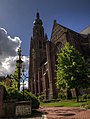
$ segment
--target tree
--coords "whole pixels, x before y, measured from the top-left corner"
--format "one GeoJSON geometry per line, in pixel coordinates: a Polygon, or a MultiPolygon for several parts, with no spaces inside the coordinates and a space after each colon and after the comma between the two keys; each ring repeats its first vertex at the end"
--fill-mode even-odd
{"type": "Polygon", "coordinates": [[[12,75],[12,87],[18,89],[18,68],[16,66],[14,73],[12,75]]]}
{"type": "MultiPolygon", "coordinates": [[[[23,88],[24,88],[24,82],[27,80],[28,76],[27,76],[24,66],[22,69],[21,67],[20,76],[21,79],[18,78],[18,70],[17,65],[14,72],[12,75],[12,80],[13,78],[12,83],[12,87],[16,88],[17,89],[18,89],[18,85],[22,85],[23,85],[23,88]],[[20,83],[21,84],[19,84],[19,83],[20,83]]],[[[23,90],[24,90],[24,89],[23,89],[23,90]]]]}
{"type": "MultiPolygon", "coordinates": [[[[12,75],[12,87],[17,88],[18,90],[18,85],[20,85],[21,80],[19,78],[18,73],[19,71],[17,66],[16,65],[14,73],[12,75]]],[[[24,72],[22,68],[21,67],[20,76],[21,78],[22,76],[22,75],[24,72]]]]}
{"type": "Polygon", "coordinates": [[[58,88],[68,88],[72,89],[70,88],[75,88],[76,95],[77,101],[78,103],[79,99],[79,94],[78,92],[80,88],[85,88],[90,86],[90,80],[89,75],[90,73],[87,67],[88,67],[88,65],[84,58],[81,55],[75,48],[68,43],[67,42],[64,48],[62,48],[62,52],[57,54],[57,62],[56,66],[57,68],[56,73],[57,81],[56,83],[58,88]]]}

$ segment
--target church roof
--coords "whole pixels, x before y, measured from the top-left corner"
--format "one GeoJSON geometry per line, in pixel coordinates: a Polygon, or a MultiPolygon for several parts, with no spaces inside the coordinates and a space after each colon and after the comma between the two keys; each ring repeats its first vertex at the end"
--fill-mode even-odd
{"type": "Polygon", "coordinates": [[[55,33],[55,32],[61,34],[61,35],[66,32],[68,31],[76,34],[80,34],[62,25],[57,23],[55,19],[54,22],[54,23],[51,36],[50,41],[56,40],[54,39],[55,33]]]}

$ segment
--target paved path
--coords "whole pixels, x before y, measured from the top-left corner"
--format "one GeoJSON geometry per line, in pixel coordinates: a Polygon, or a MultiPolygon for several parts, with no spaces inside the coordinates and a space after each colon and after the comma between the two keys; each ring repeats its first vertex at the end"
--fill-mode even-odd
{"type": "MultiPolygon", "coordinates": [[[[33,112],[32,116],[27,118],[4,118],[7,119],[90,119],[90,109],[85,110],[87,109],[73,108],[75,107],[71,108],[73,107],[40,107],[37,111],[33,112]]],[[[1,117],[0,119],[2,119],[1,117]]]]}
{"type": "Polygon", "coordinates": [[[48,119],[90,119],[90,110],[89,109],[85,110],[87,109],[74,108],[70,107],[69,108],[65,107],[40,107],[39,110],[40,111],[45,114],[46,114],[47,118],[48,119]]]}

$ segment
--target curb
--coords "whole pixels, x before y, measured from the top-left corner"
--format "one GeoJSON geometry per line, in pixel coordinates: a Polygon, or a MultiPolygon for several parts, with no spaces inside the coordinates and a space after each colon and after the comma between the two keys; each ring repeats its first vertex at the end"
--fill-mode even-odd
{"type": "Polygon", "coordinates": [[[48,119],[46,115],[43,114],[42,117],[44,117],[44,119],[48,119]]]}

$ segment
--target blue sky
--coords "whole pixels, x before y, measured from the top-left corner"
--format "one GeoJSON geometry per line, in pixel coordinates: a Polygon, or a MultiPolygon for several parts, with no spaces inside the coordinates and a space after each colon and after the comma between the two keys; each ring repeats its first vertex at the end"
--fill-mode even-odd
{"type": "Polygon", "coordinates": [[[45,33],[47,33],[49,40],[50,38],[51,32],[53,25],[53,20],[56,19],[58,23],[70,28],[75,31],[79,32],[89,25],[90,25],[90,0],[0,0],[0,27],[3,27],[7,31],[10,36],[14,37],[19,36],[22,41],[22,54],[24,55],[28,55],[29,53],[29,44],[30,38],[32,35],[33,21],[34,21],[37,10],[39,11],[41,19],[42,19],[44,28],[45,29],[45,33]]]}

